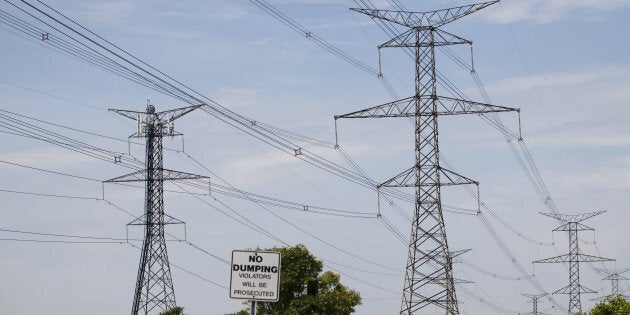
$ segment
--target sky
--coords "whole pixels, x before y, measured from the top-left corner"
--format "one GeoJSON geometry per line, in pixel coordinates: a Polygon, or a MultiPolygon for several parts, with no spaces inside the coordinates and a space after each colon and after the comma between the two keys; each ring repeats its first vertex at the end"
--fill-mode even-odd
{"type": "MultiPolygon", "coordinates": [[[[483,215],[476,215],[477,201],[462,187],[444,187],[442,195],[448,239],[451,250],[471,249],[454,263],[455,278],[472,281],[456,289],[461,314],[514,314],[532,311],[525,294],[539,293],[517,268],[515,261],[549,293],[568,285],[568,268],[560,264],[531,264],[536,260],[568,253],[568,240],[564,232],[552,232],[560,223],[539,213],[550,211],[528,174],[522,152],[529,152],[550,196],[560,213],[607,212],[584,222],[595,230],[580,232],[580,249],[583,253],[616,259],[612,262],[581,265],[581,284],[598,292],[582,297],[583,310],[595,305],[591,299],[609,294],[610,286],[594,268],[630,268],[629,233],[630,135],[630,61],[625,31],[630,28],[628,1],[506,0],[442,28],[474,42],[474,67],[492,104],[519,108],[524,148],[514,140],[510,146],[501,132],[476,115],[439,117],[441,162],[455,172],[479,181],[483,215]]],[[[188,104],[57,52],[40,41],[17,36],[4,21],[0,26],[0,142],[0,196],[2,205],[0,231],[0,304],[10,314],[121,314],[131,308],[140,251],[124,241],[138,246],[143,230],[125,225],[142,214],[144,188],[101,183],[130,172],[125,166],[69,150],[44,141],[15,135],[8,127],[9,120],[16,118],[137,161],[144,161],[143,144],[126,140],[136,130],[135,122],[107,111],[111,108],[143,111],[148,98],[160,111],[188,104]]],[[[335,56],[277,20],[250,1],[51,1],[47,4],[140,59],[236,113],[253,120],[327,142],[328,146],[314,146],[296,141],[302,148],[350,169],[343,151],[375,182],[383,182],[413,165],[413,125],[404,119],[337,120],[337,139],[342,150],[335,150],[335,116],[413,95],[413,61],[403,51],[391,48],[381,50],[382,72],[396,94],[392,95],[377,78],[335,56]]],[[[397,314],[408,247],[375,216],[378,211],[407,240],[411,228],[404,218],[412,213],[413,204],[395,199],[395,208],[379,199],[376,192],[333,175],[242,132],[198,109],[174,122],[184,137],[165,138],[164,167],[211,177],[209,182],[312,207],[370,213],[370,218],[351,218],[258,204],[202,188],[185,186],[190,195],[174,182],[165,185],[165,211],[187,224],[169,226],[168,251],[177,301],[190,314],[224,314],[242,309],[241,301],[229,299],[229,260],[232,250],[284,245],[252,229],[252,223],[288,244],[302,244],[342,276],[342,283],[360,292],[363,300],[356,314],[397,314]]],[[[280,0],[268,2],[313,34],[373,69],[378,69],[378,45],[390,39],[370,18],[348,10],[359,4],[344,0],[280,0]]],[[[467,45],[437,51],[437,68],[470,100],[485,102],[468,68],[459,67],[450,53],[469,66],[472,52],[467,45]]],[[[455,0],[407,1],[371,1],[381,9],[392,9],[397,4],[416,12],[469,4],[455,0]]],[[[518,130],[518,115],[504,112],[500,118],[509,130],[518,130]]],[[[538,308],[552,314],[566,314],[545,297],[538,308]]],[[[27,20],[29,16],[4,1],[0,10],[27,20]]],[[[558,304],[567,308],[568,296],[553,295],[558,304]]],[[[620,288],[630,295],[630,283],[620,281],[620,288]]],[[[428,307],[420,314],[439,314],[428,307]]],[[[439,94],[449,95],[440,85],[439,94]]]]}

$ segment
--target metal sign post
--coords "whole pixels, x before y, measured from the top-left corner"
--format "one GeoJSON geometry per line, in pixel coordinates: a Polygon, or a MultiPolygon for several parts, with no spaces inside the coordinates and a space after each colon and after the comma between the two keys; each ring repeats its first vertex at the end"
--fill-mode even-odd
{"type": "Polygon", "coordinates": [[[256,301],[254,300],[251,301],[250,315],[256,315],[256,301]]]}

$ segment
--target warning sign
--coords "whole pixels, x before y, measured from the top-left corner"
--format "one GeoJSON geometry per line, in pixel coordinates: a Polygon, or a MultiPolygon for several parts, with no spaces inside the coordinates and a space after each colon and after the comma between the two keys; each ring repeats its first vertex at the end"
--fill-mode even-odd
{"type": "Polygon", "coordinates": [[[249,251],[244,251],[234,250],[232,254],[230,292],[230,297],[237,299],[245,299],[255,301],[277,302],[279,298],[279,291],[281,258],[279,252],[249,251]]]}

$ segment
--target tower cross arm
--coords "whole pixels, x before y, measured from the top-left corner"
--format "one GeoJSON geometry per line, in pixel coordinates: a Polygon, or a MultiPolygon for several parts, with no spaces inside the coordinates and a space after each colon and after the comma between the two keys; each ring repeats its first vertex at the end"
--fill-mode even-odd
{"type": "MultiPolygon", "coordinates": [[[[166,180],[179,180],[194,179],[209,178],[206,176],[199,175],[177,171],[166,169],[161,169],[162,178],[155,178],[153,179],[166,180]]],[[[121,176],[105,181],[107,183],[135,182],[148,181],[147,173],[149,172],[145,169],[143,169],[121,176]]]]}
{"type": "Polygon", "coordinates": [[[538,299],[540,298],[548,295],[548,293],[534,294],[526,294],[522,293],[521,295],[522,295],[530,299],[538,299]]]}
{"type": "Polygon", "coordinates": [[[630,271],[630,268],[616,269],[615,270],[599,268],[593,268],[599,273],[601,273],[609,275],[618,275],[618,276],[629,271],[630,271]]]}
{"type": "Polygon", "coordinates": [[[409,48],[416,47],[433,47],[454,45],[461,44],[467,44],[472,45],[472,41],[439,29],[434,29],[434,36],[432,40],[423,37],[421,41],[418,42],[416,38],[416,32],[413,28],[398,35],[377,47],[382,48],[398,48],[405,47],[409,48]]]}
{"type": "Polygon", "coordinates": [[[413,117],[419,114],[420,116],[445,115],[478,114],[501,112],[520,112],[520,108],[515,108],[488,104],[441,96],[424,96],[414,97],[410,97],[391,102],[342,115],[334,116],[335,120],[343,118],[375,118],[398,117],[413,117]],[[416,113],[416,102],[428,103],[434,99],[439,107],[437,112],[426,110],[416,113]]]}
{"type": "MultiPolygon", "coordinates": [[[[553,294],[571,294],[572,289],[571,285],[564,287],[553,292],[553,294]]],[[[581,285],[580,284],[578,288],[580,293],[584,293],[593,294],[598,292],[596,291],[591,289],[581,285]]]]}
{"type": "MultiPolygon", "coordinates": [[[[148,222],[146,214],[144,214],[141,216],[136,218],[127,224],[129,226],[134,226],[147,225],[151,223],[149,222],[148,222]]],[[[185,224],[185,222],[179,219],[173,217],[165,213],[164,216],[164,220],[163,224],[165,225],[180,224],[185,224]]]]}
{"type": "Polygon", "coordinates": [[[555,213],[540,213],[542,214],[549,217],[554,218],[561,221],[567,222],[580,222],[606,212],[607,211],[598,211],[596,212],[579,214],[575,215],[570,215],[555,213]]]}
{"type": "Polygon", "coordinates": [[[398,117],[415,117],[415,96],[402,99],[380,105],[357,111],[342,115],[333,116],[335,120],[343,118],[375,118],[398,117]]]}
{"type": "Polygon", "coordinates": [[[207,104],[199,104],[197,105],[196,105],[180,108],[164,111],[156,113],[156,114],[161,121],[167,119],[171,121],[172,121],[181,117],[185,115],[194,110],[206,105],[207,104]]]}
{"type": "Polygon", "coordinates": [[[568,254],[563,254],[565,255],[561,255],[549,258],[539,260],[532,262],[535,263],[557,263],[568,262],[571,256],[568,254]]]}
{"type": "Polygon", "coordinates": [[[626,277],[618,274],[611,274],[601,279],[604,280],[623,280],[625,281],[630,280],[626,277]]]}
{"type": "MultiPolygon", "coordinates": [[[[378,185],[377,188],[386,187],[415,187],[419,185],[415,181],[416,177],[415,177],[417,166],[412,166],[412,167],[400,173],[394,177],[378,185]]],[[[444,168],[440,167],[438,169],[440,176],[440,181],[434,184],[441,186],[464,185],[471,184],[478,185],[479,182],[444,168]]],[[[421,167],[420,172],[421,173],[426,172],[421,167]]]]}
{"type": "Polygon", "coordinates": [[[576,230],[581,231],[590,230],[594,230],[594,229],[581,223],[575,222],[568,222],[554,229],[553,231],[570,231],[575,229],[576,230]]]}
{"type": "Polygon", "coordinates": [[[579,263],[580,262],[600,262],[611,261],[615,261],[615,259],[613,259],[602,257],[584,254],[581,254],[581,253],[577,255],[579,263]]]}
{"type": "Polygon", "coordinates": [[[108,109],[108,111],[116,113],[120,115],[128,118],[134,120],[136,120],[139,114],[140,115],[145,114],[145,112],[136,111],[126,110],[112,109],[108,109]]]}
{"type": "Polygon", "coordinates": [[[207,104],[199,104],[196,105],[185,107],[154,113],[143,112],[137,111],[128,110],[112,109],[107,110],[113,112],[133,120],[137,119],[139,114],[140,115],[155,114],[160,122],[166,119],[172,121],[196,109],[207,104]]]}
{"type": "Polygon", "coordinates": [[[611,261],[615,261],[612,259],[584,254],[579,253],[576,255],[566,254],[557,256],[536,261],[533,263],[555,263],[576,262],[596,262],[611,261]]]}
{"type": "Polygon", "coordinates": [[[440,186],[465,185],[479,185],[479,182],[459,174],[447,169],[440,167],[440,186]]]}
{"type": "MultiPolygon", "coordinates": [[[[437,100],[439,107],[437,114],[440,115],[450,115],[473,114],[479,114],[501,112],[520,112],[520,108],[516,108],[494,105],[488,104],[465,100],[442,96],[438,96],[437,100]]],[[[427,112],[422,114],[428,114],[427,112]]]]}
{"type": "Polygon", "coordinates": [[[500,1],[492,1],[456,7],[428,12],[413,12],[390,10],[385,10],[358,8],[351,8],[351,10],[367,15],[373,18],[377,18],[411,28],[428,27],[432,27],[436,28],[449,23],[499,2],[500,1]]]}

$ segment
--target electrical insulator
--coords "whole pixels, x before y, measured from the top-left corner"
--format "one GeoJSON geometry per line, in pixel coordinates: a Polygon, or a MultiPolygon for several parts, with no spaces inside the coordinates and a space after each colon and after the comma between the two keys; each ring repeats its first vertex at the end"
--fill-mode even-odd
{"type": "Polygon", "coordinates": [[[138,114],[137,117],[137,134],[141,134],[141,132],[142,118],[140,114],[138,114]]]}
{"type": "Polygon", "coordinates": [[[173,134],[174,136],[174,122],[172,120],[172,115],[170,115],[168,119],[168,134],[172,136],[173,134]]]}

